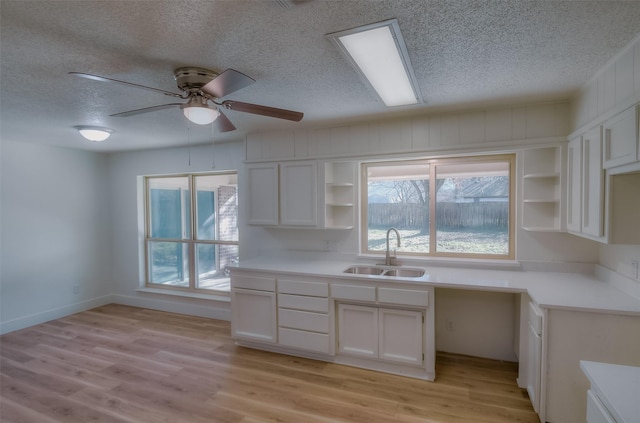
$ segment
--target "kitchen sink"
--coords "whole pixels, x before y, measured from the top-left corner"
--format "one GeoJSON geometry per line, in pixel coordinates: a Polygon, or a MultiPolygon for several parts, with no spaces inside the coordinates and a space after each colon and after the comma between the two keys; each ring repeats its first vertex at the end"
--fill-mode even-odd
{"type": "Polygon", "coordinates": [[[346,269],[344,273],[360,274],[367,275],[380,275],[384,272],[383,268],[371,266],[353,266],[346,269]]]}
{"type": "Polygon", "coordinates": [[[405,269],[399,268],[397,269],[393,269],[387,270],[384,274],[384,276],[409,277],[420,277],[424,275],[426,271],[419,269],[405,269]]]}
{"type": "Polygon", "coordinates": [[[421,269],[398,268],[386,269],[381,267],[373,266],[368,266],[364,265],[362,266],[352,266],[344,270],[343,273],[357,274],[366,275],[375,275],[393,277],[420,277],[424,275],[425,271],[421,269]]]}

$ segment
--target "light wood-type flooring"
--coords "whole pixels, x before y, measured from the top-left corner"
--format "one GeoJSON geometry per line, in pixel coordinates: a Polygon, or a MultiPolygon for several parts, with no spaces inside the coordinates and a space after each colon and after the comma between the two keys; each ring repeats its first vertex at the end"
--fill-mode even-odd
{"type": "Polygon", "coordinates": [[[201,318],[118,305],[108,305],[0,336],[0,419],[3,423],[24,422],[44,423],[59,422],[165,422],[169,423],[232,422],[252,423],[265,422],[311,423],[318,422],[406,423],[467,422],[538,422],[525,392],[516,387],[517,364],[441,353],[437,355],[436,382],[422,381],[323,362],[254,350],[236,346],[230,336],[230,322],[201,318]]]}

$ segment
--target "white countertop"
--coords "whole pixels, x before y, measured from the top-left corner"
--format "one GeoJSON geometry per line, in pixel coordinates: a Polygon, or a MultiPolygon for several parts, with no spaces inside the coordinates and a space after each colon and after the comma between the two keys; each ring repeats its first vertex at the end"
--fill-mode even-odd
{"type": "MultiPolygon", "coordinates": [[[[427,284],[439,288],[467,289],[499,292],[526,293],[542,308],[560,309],[635,315],[640,315],[640,300],[591,275],[573,273],[531,272],[518,269],[493,270],[464,267],[452,267],[408,264],[404,267],[425,269],[424,276],[416,278],[394,278],[395,281],[410,284],[427,284]]],[[[389,281],[388,276],[357,275],[342,273],[350,265],[373,265],[375,261],[333,255],[292,253],[286,255],[260,257],[241,261],[237,269],[262,271],[273,273],[284,273],[315,277],[323,277],[347,279],[389,281]]]]}
{"type": "Polygon", "coordinates": [[[617,365],[613,364],[585,361],[581,361],[580,366],[591,383],[591,389],[595,391],[598,397],[602,402],[616,422],[623,423],[636,423],[640,422],[640,367],[617,365]]]}

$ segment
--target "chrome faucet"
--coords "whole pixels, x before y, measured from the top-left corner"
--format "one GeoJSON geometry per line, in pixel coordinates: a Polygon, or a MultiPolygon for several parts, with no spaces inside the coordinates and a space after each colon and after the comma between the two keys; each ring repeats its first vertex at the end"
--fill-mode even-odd
{"type": "Polygon", "coordinates": [[[395,231],[397,243],[396,245],[396,249],[400,247],[401,243],[400,242],[400,237],[399,233],[397,229],[393,227],[388,229],[386,236],[386,246],[385,265],[389,266],[390,265],[395,265],[396,253],[394,249],[393,257],[390,253],[389,240],[391,231],[395,231]]]}

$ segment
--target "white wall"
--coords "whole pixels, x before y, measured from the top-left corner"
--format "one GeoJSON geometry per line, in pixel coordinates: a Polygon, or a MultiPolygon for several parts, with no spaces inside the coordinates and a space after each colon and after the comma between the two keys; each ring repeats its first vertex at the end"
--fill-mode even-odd
{"type": "Polygon", "coordinates": [[[111,287],[110,218],[108,211],[107,176],[106,158],[100,154],[19,142],[3,141],[1,148],[1,236],[0,333],[8,332],[110,302],[111,287]]]}
{"type": "MultiPolygon", "coordinates": [[[[244,151],[243,143],[236,143],[217,144],[214,149],[209,146],[149,150],[111,154],[108,159],[108,183],[109,213],[113,222],[111,230],[112,240],[112,266],[113,290],[116,301],[125,304],[214,318],[230,319],[230,309],[228,301],[215,301],[197,298],[189,298],[139,291],[143,284],[143,277],[140,272],[143,259],[140,253],[141,241],[143,234],[139,218],[141,210],[141,194],[138,190],[140,177],[145,175],[232,170],[241,169],[244,151]],[[216,166],[212,168],[213,159],[216,166]]],[[[241,246],[252,241],[245,238],[240,239],[241,246]]],[[[240,227],[240,236],[243,237],[245,231],[240,227]]]]}
{"type": "Polygon", "coordinates": [[[507,361],[518,361],[514,352],[514,339],[515,331],[519,329],[516,325],[518,321],[514,298],[513,294],[437,288],[435,293],[436,349],[440,351],[455,353],[507,361]]]}

